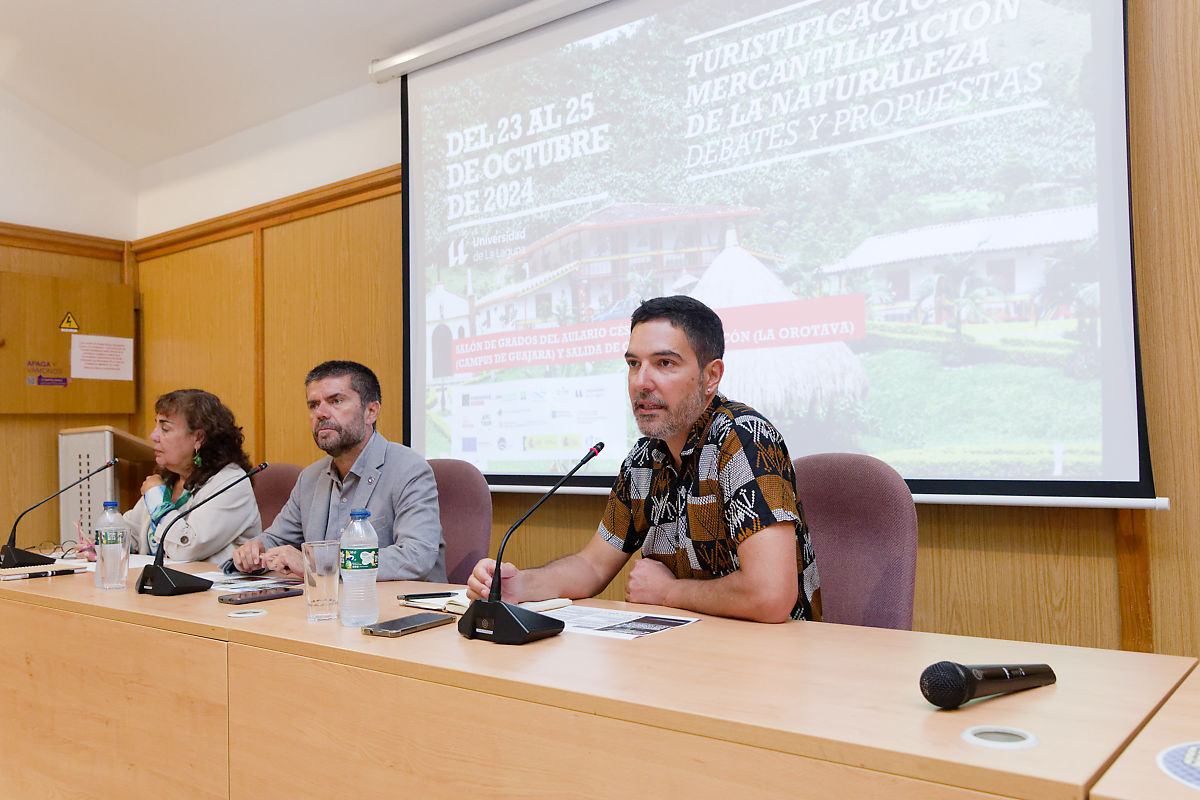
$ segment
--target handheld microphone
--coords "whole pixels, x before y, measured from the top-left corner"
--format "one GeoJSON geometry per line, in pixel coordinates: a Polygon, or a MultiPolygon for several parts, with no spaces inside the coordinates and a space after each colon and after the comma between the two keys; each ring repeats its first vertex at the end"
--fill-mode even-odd
{"type": "Polygon", "coordinates": [[[581,460],[548,491],[519,519],[508,530],[502,540],[496,556],[496,567],[488,598],[473,601],[458,622],[458,631],[466,638],[483,638],[499,644],[521,644],[555,635],[565,628],[563,621],[501,601],[501,567],[504,548],[513,532],[546,500],[585,464],[601,452],[605,443],[599,442],[593,446],[581,460]]]}
{"type": "Polygon", "coordinates": [[[165,544],[168,532],[172,525],[241,482],[269,467],[268,462],[263,462],[201,501],[174,517],[162,530],[153,563],[145,566],[140,574],[136,588],[138,593],[147,593],[159,596],[170,596],[208,590],[214,582],[180,571],[164,567],[165,551],[165,544]]]}
{"type": "Polygon", "coordinates": [[[0,568],[35,566],[55,563],[55,559],[38,553],[16,548],[16,532],[18,524],[25,514],[103,471],[110,468],[118,463],[118,458],[113,458],[103,465],[27,509],[19,515],[13,525],[7,542],[0,550],[0,568]]]}
{"type": "Polygon", "coordinates": [[[1047,664],[1009,665],[963,665],[948,661],[943,661],[931,665],[924,670],[920,678],[920,688],[923,695],[929,702],[943,709],[951,710],[975,698],[1014,692],[1056,683],[1056,675],[1047,664]]]}

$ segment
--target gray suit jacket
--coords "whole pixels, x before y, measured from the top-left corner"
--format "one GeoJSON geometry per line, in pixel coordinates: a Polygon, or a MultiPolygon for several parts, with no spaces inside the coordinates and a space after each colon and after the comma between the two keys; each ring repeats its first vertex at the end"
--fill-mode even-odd
{"type": "MultiPolygon", "coordinates": [[[[446,581],[445,558],[436,484],[432,470],[425,459],[403,444],[389,442],[376,431],[361,453],[357,464],[362,471],[350,501],[352,508],[364,507],[371,511],[371,520],[379,539],[379,580],[423,580],[441,582],[446,581]]],[[[332,458],[327,456],[302,471],[287,502],[272,524],[258,539],[268,548],[287,544],[298,548],[303,541],[324,539],[329,518],[332,481],[328,473],[332,458]]]]}

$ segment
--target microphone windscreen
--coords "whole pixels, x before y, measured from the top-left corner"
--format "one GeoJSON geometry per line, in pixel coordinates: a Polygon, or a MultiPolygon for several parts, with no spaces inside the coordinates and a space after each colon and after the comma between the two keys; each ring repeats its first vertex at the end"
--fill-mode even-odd
{"type": "Polygon", "coordinates": [[[920,689],[924,697],[934,705],[947,710],[954,709],[971,699],[969,681],[961,665],[947,660],[930,665],[920,675],[920,689]]]}

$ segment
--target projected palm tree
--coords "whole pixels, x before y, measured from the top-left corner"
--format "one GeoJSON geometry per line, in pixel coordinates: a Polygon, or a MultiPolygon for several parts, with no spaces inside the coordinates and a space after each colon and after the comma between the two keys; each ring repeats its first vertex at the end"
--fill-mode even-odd
{"type": "Polygon", "coordinates": [[[1100,286],[1096,277],[1098,270],[1096,264],[1095,241],[1086,247],[1061,258],[1048,260],[1043,285],[1037,294],[1038,320],[1045,321],[1062,315],[1065,308],[1077,319],[1076,334],[1082,346],[1089,351],[1098,349],[1100,334],[1098,321],[1100,310],[1100,286]]]}
{"type": "Polygon", "coordinates": [[[922,323],[931,322],[938,325],[948,321],[955,334],[955,342],[960,345],[964,342],[963,323],[967,321],[991,320],[988,306],[998,292],[995,285],[975,258],[984,242],[980,242],[970,252],[957,256],[946,256],[934,269],[934,273],[921,282],[916,295],[916,306],[920,311],[922,323]]]}

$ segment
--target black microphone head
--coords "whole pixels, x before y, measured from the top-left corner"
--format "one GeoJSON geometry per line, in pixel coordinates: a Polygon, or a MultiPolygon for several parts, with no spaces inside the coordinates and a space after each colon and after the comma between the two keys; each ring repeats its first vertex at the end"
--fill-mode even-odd
{"type": "Polygon", "coordinates": [[[971,699],[972,680],[962,665],[948,661],[942,661],[931,665],[924,670],[920,677],[920,689],[925,699],[934,705],[947,710],[954,709],[971,699]]]}
{"type": "Polygon", "coordinates": [[[269,466],[268,462],[261,462],[257,467],[252,470],[252,472],[260,472],[264,470],[269,466]]]}

